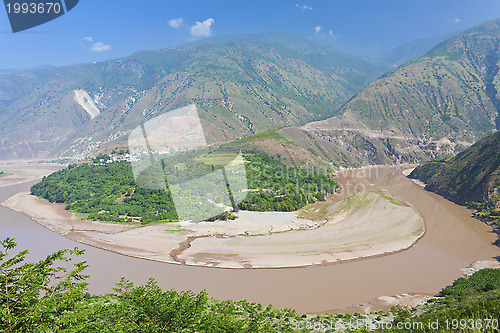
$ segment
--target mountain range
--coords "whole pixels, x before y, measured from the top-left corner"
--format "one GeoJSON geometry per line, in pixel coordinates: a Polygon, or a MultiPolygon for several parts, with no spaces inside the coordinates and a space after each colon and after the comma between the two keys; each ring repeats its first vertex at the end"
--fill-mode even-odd
{"type": "MultiPolygon", "coordinates": [[[[290,149],[298,150],[294,164],[311,161],[353,166],[367,164],[380,164],[406,162],[416,163],[423,160],[447,157],[460,152],[481,138],[495,131],[500,125],[500,20],[498,19],[478,26],[454,36],[439,44],[421,57],[414,59],[386,74],[355,95],[339,110],[338,114],[328,119],[309,123],[300,127],[290,127],[276,132],[274,136],[281,135],[281,144],[287,140],[290,149]]],[[[273,146],[268,137],[264,146],[273,146]]]]}
{"type": "Polygon", "coordinates": [[[349,166],[421,161],[452,156],[500,127],[500,20],[496,19],[465,31],[443,41],[426,53],[384,74],[391,67],[383,62],[347,54],[294,35],[279,33],[216,37],[172,48],[139,52],[128,57],[98,63],[49,68],[0,76],[0,159],[83,158],[103,148],[122,145],[130,131],[140,124],[161,114],[192,103],[197,105],[205,134],[209,143],[226,142],[280,156],[285,163],[299,165],[307,163],[349,166]]]}
{"type": "Polygon", "coordinates": [[[83,64],[17,73],[0,76],[0,159],[32,159],[62,157],[82,158],[101,147],[123,141],[128,133],[139,124],[167,111],[193,103],[197,105],[208,142],[227,141],[284,126],[299,125],[334,115],[348,99],[382,74],[388,67],[376,61],[347,54],[297,36],[279,33],[242,36],[228,36],[167,49],[138,52],[125,58],[90,64],[83,64]]]}

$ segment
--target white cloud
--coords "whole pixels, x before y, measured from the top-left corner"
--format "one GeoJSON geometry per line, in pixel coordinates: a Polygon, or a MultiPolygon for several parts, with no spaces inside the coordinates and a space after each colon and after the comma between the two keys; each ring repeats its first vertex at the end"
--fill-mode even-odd
{"type": "Polygon", "coordinates": [[[333,39],[333,40],[337,40],[338,39],[338,35],[337,35],[332,31],[334,30],[329,30],[328,33],[329,37],[333,39]]]}
{"type": "Polygon", "coordinates": [[[181,17],[179,18],[173,19],[168,21],[168,24],[173,28],[179,28],[184,22],[183,18],[181,17]]]}
{"type": "Polygon", "coordinates": [[[307,5],[303,5],[295,4],[295,7],[300,9],[303,10],[312,10],[313,8],[307,5]]]}
{"type": "Polygon", "coordinates": [[[212,35],[211,27],[214,22],[214,19],[210,18],[202,22],[196,21],[195,25],[193,25],[190,29],[190,34],[195,37],[208,37],[212,35]]]}
{"type": "Polygon", "coordinates": [[[90,45],[90,50],[96,52],[103,52],[111,50],[111,46],[102,42],[95,42],[94,44],[94,38],[90,36],[82,37],[83,41],[78,43],[85,49],[90,45]],[[91,45],[88,43],[92,43],[91,45]]]}
{"type": "Polygon", "coordinates": [[[332,30],[327,30],[325,29],[326,28],[319,25],[313,27],[314,34],[314,38],[317,39],[330,39],[335,41],[338,40],[339,36],[332,30]]]}
{"type": "Polygon", "coordinates": [[[111,50],[111,46],[107,44],[105,44],[101,42],[97,42],[93,44],[90,49],[95,52],[103,52],[111,50]]]}
{"type": "Polygon", "coordinates": [[[462,21],[458,18],[457,18],[453,21],[456,23],[460,23],[462,21]]]}

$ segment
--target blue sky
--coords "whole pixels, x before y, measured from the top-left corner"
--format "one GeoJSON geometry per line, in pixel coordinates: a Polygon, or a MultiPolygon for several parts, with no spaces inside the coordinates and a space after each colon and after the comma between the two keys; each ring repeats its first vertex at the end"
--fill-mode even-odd
{"type": "Polygon", "coordinates": [[[500,0],[348,0],[306,1],[270,0],[264,1],[220,0],[81,0],[79,4],[70,12],[55,20],[27,31],[12,34],[5,9],[0,7],[0,68],[25,68],[43,65],[63,65],[81,62],[91,62],[126,56],[141,50],[171,47],[197,39],[228,34],[252,33],[274,31],[283,31],[320,41],[342,50],[362,55],[376,56],[406,41],[458,32],[483,22],[500,17],[500,0]]]}

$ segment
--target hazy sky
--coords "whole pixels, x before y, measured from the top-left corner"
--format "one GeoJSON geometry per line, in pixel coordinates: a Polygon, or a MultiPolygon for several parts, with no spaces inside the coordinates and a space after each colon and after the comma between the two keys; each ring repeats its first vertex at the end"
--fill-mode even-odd
{"type": "Polygon", "coordinates": [[[406,41],[458,32],[483,22],[500,17],[500,0],[345,0],[309,1],[267,0],[263,1],[225,0],[80,0],[79,4],[70,12],[55,20],[27,31],[13,34],[10,29],[5,8],[0,8],[0,68],[24,68],[42,65],[61,65],[102,60],[126,56],[140,50],[170,47],[194,40],[218,35],[275,31],[289,32],[323,42],[339,49],[363,55],[376,56],[406,41]]]}

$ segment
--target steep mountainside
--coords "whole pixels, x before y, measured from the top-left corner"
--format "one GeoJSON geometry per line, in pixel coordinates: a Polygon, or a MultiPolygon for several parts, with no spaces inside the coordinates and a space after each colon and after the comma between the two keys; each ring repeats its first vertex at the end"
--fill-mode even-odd
{"type": "Polygon", "coordinates": [[[476,202],[475,207],[487,209],[484,213],[497,218],[500,222],[500,131],[497,132],[479,141],[464,151],[454,157],[444,160],[430,161],[416,168],[410,175],[410,177],[419,179],[427,183],[426,189],[436,192],[460,203],[469,203],[476,202]]]}
{"type": "Polygon", "coordinates": [[[424,56],[398,68],[372,83],[343,106],[338,115],[326,120],[310,123],[300,128],[308,137],[316,136],[315,145],[328,145],[330,150],[347,151],[352,155],[351,162],[355,164],[376,163],[414,162],[431,158],[446,157],[461,151],[480,138],[492,133],[500,124],[499,110],[500,106],[500,19],[479,26],[453,37],[438,45],[424,56]]]}
{"type": "Polygon", "coordinates": [[[190,44],[175,48],[140,52],[126,58],[91,64],[84,64],[4,75],[0,78],[0,159],[59,157],[82,158],[101,146],[124,140],[128,132],[140,123],[173,109],[195,103],[202,119],[202,124],[210,142],[229,140],[279,127],[304,124],[310,121],[332,116],[347,100],[382,73],[380,65],[332,49],[295,36],[284,34],[262,34],[247,39],[231,37],[219,41],[190,44]]]}
{"type": "Polygon", "coordinates": [[[436,138],[451,137],[467,140],[490,133],[494,129],[498,111],[495,105],[497,98],[497,91],[500,86],[500,74],[497,69],[500,58],[500,19],[454,37],[430,51],[427,55],[396,70],[371,85],[343,107],[343,112],[355,114],[356,118],[373,130],[389,129],[402,134],[416,136],[431,136],[436,138]]]}

